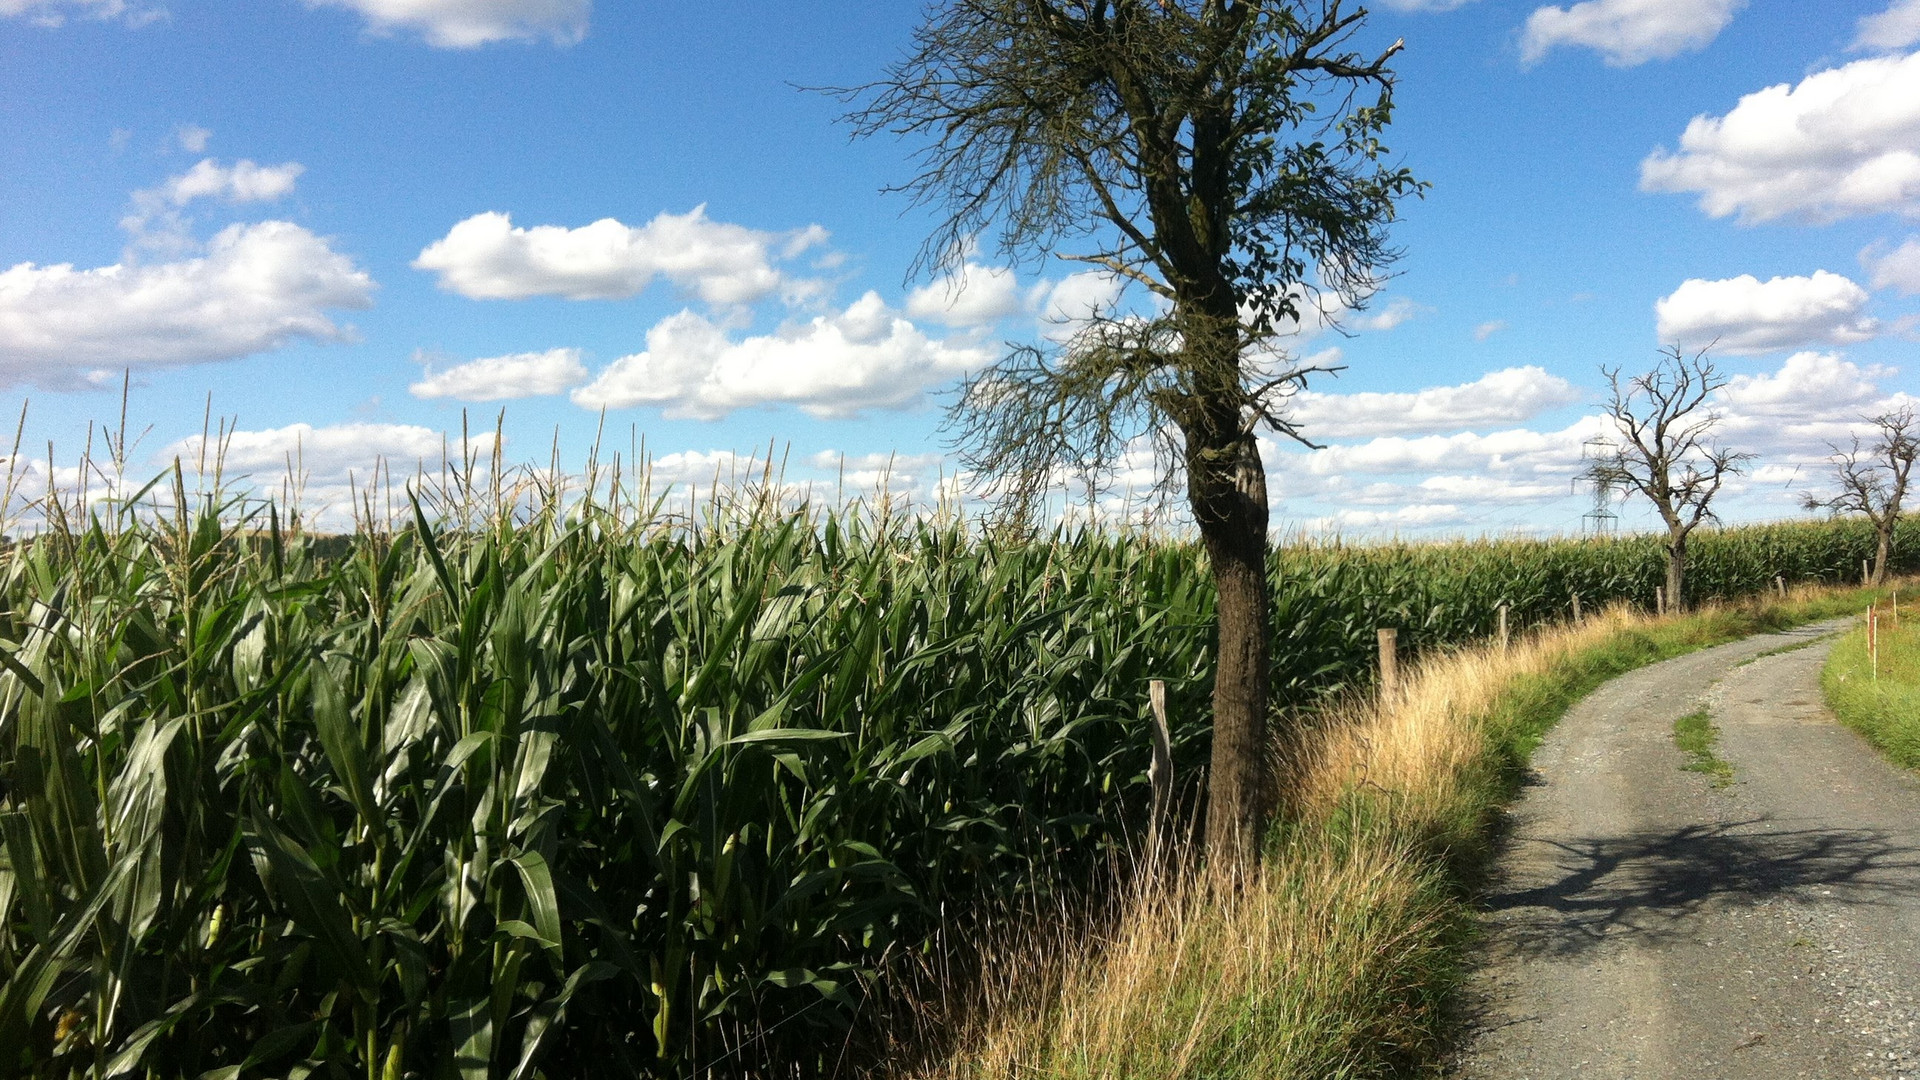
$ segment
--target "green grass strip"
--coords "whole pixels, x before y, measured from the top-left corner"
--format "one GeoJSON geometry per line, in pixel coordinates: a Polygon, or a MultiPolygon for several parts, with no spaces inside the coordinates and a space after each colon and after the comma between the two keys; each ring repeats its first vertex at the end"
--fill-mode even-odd
{"type": "Polygon", "coordinates": [[[1831,640],[1840,635],[1836,634],[1827,634],[1821,636],[1798,641],[1775,647],[1741,660],[1735,667],[1744,667],[1769,658],[1803,650],[1831,640]]]}
{"type": "Polygon", "coordinates": [[[1895,628],[1882,621],[1878,675],[1868,651],[1866,627],[1854,630],[1835,643],[1822,674],[1822,687],[1829,706],[1844,723],[1856,730],[1892,762],[1906,769],[1920,769],[1920,624],[1911,623],[1895,628]]]}
{"type": "Polygon", "coordinates": [[[1726,761],[1718,757],[1715,748],[1719,734],[1708,710],[1703,708],[1676,721],[1674,727],[1675,744],[1691,759],[1682,769],[1708,775],[1717,789],[1725,787],[1733,783],[1733,767],[1726,761]]]}

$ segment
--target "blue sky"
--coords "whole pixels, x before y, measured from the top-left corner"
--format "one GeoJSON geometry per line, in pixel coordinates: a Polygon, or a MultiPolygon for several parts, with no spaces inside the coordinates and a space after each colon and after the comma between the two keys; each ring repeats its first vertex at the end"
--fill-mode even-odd
{"type": "MultiPolygon", "coordinates": [[[[796,88],[870,80],[907,45],[919,5],[803,2],[687,6],[616,0],[0,0],[0,269],[0,378],[0,407],[31,399],[24,468],[72,465],[93,422],[118,414],[120,370],[132,367],[137,471],[157,469],[200,427],[205,403],[236,420],[235,466],[271,475],[297,439],[323,499],[385,455],[402,472],[471,414],[482,428],[504,407],[509,459],[544,459],[557,427],[564,460],[583,459],[604,409],[616,443],[641,435],[667,478],[694,480],[774,444],[794,480],[860,474],[893,457],[902,487],[925,491],[943,471],[939,402],[955,378],[1107,289],[1061,261],[1001,272],[985,251],[961,292],[905,275],[929,220],[880,188],[907,177],[906,147],[884,140],[850,143],[835,100],[796,88]]],[[[1920,223],[1920,0],[1590,0],[1556,7],[1496,0],[1403,0],[1378,4],[1363,40],[1405,39],[1391,147],[1432,188],[1396,228],[1401,274],[1338,331],[1309,328],[1293,347],[1348,366],[1298,403],[1302,423],[1329,449],[1271,448],[1277,527],[1419,534],[1571,529],[1584,507],[1568,488],[1592,419],[1600,363],[1646,366],[1660,344],[1720,342],[1727,441],[1761,456],[1726,506],[1729,518],[1784,517],[1856,418],[1919,393],[1920,223]]]]}

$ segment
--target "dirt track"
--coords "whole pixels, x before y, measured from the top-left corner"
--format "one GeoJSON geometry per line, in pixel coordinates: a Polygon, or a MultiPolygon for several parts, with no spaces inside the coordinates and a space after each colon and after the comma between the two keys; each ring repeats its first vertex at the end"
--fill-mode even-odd
{"type": "Polygon", "coordinates": [[[1534,781],[1515,810],[1511,833],[1487,902],[1485,960],[1473,983],[1472,1033],[1451,1072],[1468,1080],[1576,1077],[1667,1078],[1920,1077],[1920,781],[1895,769],[1825,711],[1817,682],[1827,643],[1753,660],[1771,649],[1821,638],[1845,623],[1729,644],[1642,670],[1610,683],[1569,713],[1534,758],[1534,781]],[[1736,770],[1732,785],[1716,789],[1709,777],[1681,770],[1687,759],[1673,743],[1673,722],[1706,704],[1720,730],[1718,753],[1736,770]]]}

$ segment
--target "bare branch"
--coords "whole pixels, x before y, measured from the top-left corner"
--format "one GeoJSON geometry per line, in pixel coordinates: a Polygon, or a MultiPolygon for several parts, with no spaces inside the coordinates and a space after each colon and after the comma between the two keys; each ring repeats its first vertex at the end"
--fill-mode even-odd
{"type": "Polygon", "coordinates": [[[1124,277],[1144,286],[1156,294],[1170,300],[1177,298],[1175,292],[1155,278],[1131,264],[1111,255],[1061,255],[1064,260],[1086,263],[1104,268],[1119,276],[1124,277]]]}
{"type": "Polygon", "coordinates": [[[914,51],[876,84],[846,93],[856,134],[892,133],[920,142],[916,174],[902,188],[941,216],[915,270],[953,265],[974,237],[989,235],[1012,260],[1048,254],[1071,236],[1083,261],[1145,286],[1166,304],[1148,314],[1098,312],[1063,343],[1013,346],[999,363],[966,382],[947,420],[965,462],[1015,513],[1024,513],[1065,473],[1092,487],[1131,454],[1152,453],[1162,492],[1182,483],[1220,595],[1207,827],[1209,851],[1229,864],[1257,857],[1265,810],[1269,651],[1267,478],[1256,433],[1261,425],[1305,443],[1283,405],[1315,370],[1270,347],[1274,326],[1299,317],[1299,302],[1318,286],[1359,307],[1399,257],[1385,237],[1400,198],[1424,190],[1380,142],[1392,114],[1392,46],[1370,61],[1349,48],[1365,10],[1343,11],[1342,0],[941,0],[916,34],[914,51]]]}
{"type": "Polygon", "coordinates": [[[1865,517],[1874,527],[1876,535],[1875,579],[1884,578],[1916,459],[1920,459],[1920,424],[1910,406],[1862,419],[1878,433],[1869,447],[1856,435],[1847,449],[1830,444],[1835,490],[1825,495],[1802,492],[1802,506],[1811,511],[1825,510],[1835,516],[1856,515],[1865,517]]]}
{"type": "Polygon", "coordinates": [[[918,30],[912,52],[875,84],[839,92],[854,108],[847,118],[857,135],[894,134],[917,144],[916,173],[900,188],[941,217],[914,269],[951,267],[975,237],[988,237],[1012,260],[1048,254],[1070,237],[1081,250],[1067,258],[1104,269],[1166,301],[1175,315],[1153,349],[1165,379],[1119,378],[1145,345],[1115,342],[1110,326],[1065,349],[1015,347],[1002,366],[964,389],[951,430],[976,464],[1025,462],[1046,446],[1056,468],[1082,468],[1096,449],[1114,453],[1170,423],[1203,452],[1192,460],[1243,461],[1240,446],[1259,425],[1307,442],[1276,401],[1314,373],[1301,369],[1276,381],[1251,355],[1276,327],[1299,318],[1303,297],[1325,288],[1347,306],[1362,306],[1399,254],[1385,242],[1398,198],[1424,190],[1404,169],[1393,168],[1380,138],[1392,116],[1393,59],[1403,44],[1363,52],[1354,47],[1366,13],[1335,0],[945,0],[918,30]],[[1042,410],[1026,422],[992,423],[977,410],[987,400],[1042,410]],[[1138,395],[1134,400],[1067,407],[1067,392],[1138,395]],[[1015,448],[972,445],[987,438],[1018,438],[1015,448]],[[1091,435],[1066,422],[1069,415],[1094,423],[1091,435]]]}
{"type": "Polygon", "coordinates": [[[1716,393],[1728,383],[1701,351],[1690,357],[1675,347],[1662,350],[1660,361],[1651,371],[1625,378],[1620,367],[1602,368],[1610,392],[1603,410],[1623,439],[1612,455],[1591,463],[1584,477],[1592,484],[1635,492],[1650,502],[1668,531],[1668,585],[1679,605],[1688,536],[1702,524],[1716,519],[1712,503],[1730,476],[1741,473],[1754,456],[1717,446],[1714,439],[1722,419],[1712,404],[1716,393]]]}

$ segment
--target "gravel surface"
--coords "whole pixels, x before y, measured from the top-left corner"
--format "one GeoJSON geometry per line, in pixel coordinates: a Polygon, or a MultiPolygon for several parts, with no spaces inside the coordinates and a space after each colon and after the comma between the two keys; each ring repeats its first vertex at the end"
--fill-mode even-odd
{"type": "Polygon", "coordinates": [[[1818,673],[1840,622],[1729,644],[1637,671],[1606,685],[1570,712],[1538,752],[1484,905],[1485,955],[1471,987],[1469,1035],[1449,1074],[1475,1080],[1570,1077],[1698,1078],[1875,1077],[1920,1079],[1920,781],[1892,767],[1827,713],[1821,701],[1818,673]],[[1681,768],[1688,761],[1673,743],[1673,722],[1706,705],[1719,729],[1717,753],[1734,767],[1730,786],[1681,768]],[[1759,655],[1798,642],[1810,646],[1770,656],[1759,655]]]}

